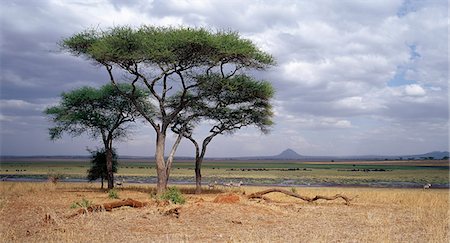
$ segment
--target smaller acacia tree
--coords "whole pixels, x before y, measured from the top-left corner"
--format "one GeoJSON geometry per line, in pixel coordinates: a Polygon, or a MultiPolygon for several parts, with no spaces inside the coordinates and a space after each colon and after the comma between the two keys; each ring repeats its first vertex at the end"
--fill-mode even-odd
{"type": "Polygon", "coordinates": [[[60,138],[64,132],[76,137],[84,133],[86,133],[95,138],[101,137],[106,155],[108,189],[114,188],[113,153],[113,139],[126,139],[130,125],[135,119],[140,118],[142,113],[138,112],[135,105],[133,105],[127,97],[133,96],[133,103],[139,103],[141,111],[145,110],[150,116],[152,107],[147,98],[147,93],[128,84],[113,85],[109,84],[98,89],[90,87],[84,87],[61,95],[62,99],[59,105],[48,108],[44,111],[51,119],[55,126],[49,129],[50,136],[52,140],[60,138]],[[120,94],[130,94],[127,96],[120,94]]]}
{"type": "MultiPolygon", "coordinates": [[[[100,149],[94,151],[88,150],[91,154],[91,168],[86,172],[88,173],[87,178],[89,181],[93,181],[99,179],[100,177],[101,181],[101,189],[105,188],[104,187],[104,179],[106,179],[108,174],[107,167],[107,157],[106,152],[104,149],[100,149]]],[[[117,173],[117,153],[116,155],[114,148],[112,151],[112,167],[113,173],[117,173]]]]}
{"type": "Polygon", "coordinates": [[[272,118],[273,114],[270,102],[274,94],[274,90],[272,86],[269,82],[255,80],[251,77],[242,74],[230,77],[219,74],[211,74],[197,77],[202,80],[195,92],[189,95],[190,105],[184,112],[180,113],[175,124],[171,127],[173,132],[180,134],[192,142],[195,147],[195,165],[196,193],[201,193],[201,167],[206,151],[208,145],[216,135],[227,134],[232,134],[243,127],[250,126],[256,126],[262,133],[267,133],[269,128],[273,123],[272,118]],[[193,136],[193,131],[195,127],[201,120],[207,120],[210,126],[209,134],[200,141],[193,136]]]}

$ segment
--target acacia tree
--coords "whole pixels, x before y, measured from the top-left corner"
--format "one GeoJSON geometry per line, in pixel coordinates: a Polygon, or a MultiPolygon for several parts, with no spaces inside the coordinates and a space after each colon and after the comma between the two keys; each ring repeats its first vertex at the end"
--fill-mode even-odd
{"type": "Polygon", "coordinates": [[[136,89],[128,84],[121,84],[116,87],[110,84],[107,84],[98,89],[90,87],[85,87],[66,93],[62,93],[60,104],[46,109],[44,113],[50,117],[55,126],[49,129],[50,137],[53,140],[61,138],[63,133],[67,133],[73,136],[78,136],[86,133],[95,138],[101,137],[106,155],[106,160],[108,189],[114,188],[113,152],[113,140],[126,138],[131,123],[141,116],[141,113],[137,111],[135,107],[128,99],[121,95],[121,93],[126,93],[133,97],[134,101],[138,103],[145,114],[151,115],[151,106],[146,99],[147,94],[140,89],[136,89]]]}
{"type": "Polygon", "coordinates": [[[172,126],[172,131],[178,134],[181,134],[192,142],[195,148],[195,165],[196,193],[201,193],[201,167],[208,145],[216,135],[227,134],[232,134],[243,127],[254,125],[262,132],[267,133],[269,127],[274,123],[271,119],[273,115],[271,108],[270,100],[273,96],[274,90],[269,82],[261,81],[256,80],[249,76],[243,75],[236,75],[232,77],[227,77],[221,74],[198,77],[203,80],[194,92],[190,97],[192,101],[189,108],[180,113],[177,118],[177,122],[172,126]],[[202,120],[207,120],[210,127],[209,134],[205,137],[201,139],[194,138],[193,133],[194,127],[202,120]]]}
{"type": "Polygon", "coordinates": [[[157,116],[148,116],[132,98],[133,103],[155,131],[156,135],[155,159],[157,174],[157,192],[162,193],[166,189],[174,154],[182,138],[180,133],[170,149],[169,155],[165,159],[166,137],[168,132],[180,113],[189,106],[189,92],[197,87],[200,83],[199,75],[208,75],[212,73],[220,73],[225,77],[231,77],[249,69],[263,70],[274,63],[273,58],[258,48],[250,41],[242,38],[235,32],[212,32],[205,29],[187,28],[171,28],[146,26],[135,29],[128,27],[115,27],[104,31],[100,30],[86,30],[63,40],[61,47],[77,56],[82,56],[104,67],[110,78],[111,83],[116,85],[121,82],[127,82],[134,86],[141,84],[150,92],[153,102],[157,107],[157,116]],[[175,107],[173,102],[176,97],[175,107]]]}

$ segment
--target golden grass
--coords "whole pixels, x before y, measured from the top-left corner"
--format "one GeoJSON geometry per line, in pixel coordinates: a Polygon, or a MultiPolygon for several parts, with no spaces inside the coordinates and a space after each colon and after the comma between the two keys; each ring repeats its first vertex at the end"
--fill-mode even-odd
{"type": "MultiPolygon", "coordinates": [[[[99,184],[77,183],[59,183],[55,185],[50,183],[0,182],[0,239],[4,242],[185,242],[449,242],[449,190],[395,189],[354,188],[294,188],[298,193],[306,196],[344,194],[350,197],[358,196],[349,207],[341,200],[308,203],[278,193],[267,196],[278,202],[270,203],[246,200],[242,195],[239,204],[222,204],[212,203],[217,191],[194,196],[192,186],[180,186],[187,199],[187,203],[182,206],[180,219],[160,214],[156,205],[138,209],[125,207],[108,212],[93,213],[69,219],[65,217],[77,210],[69,208],[71,204],[84,198],[97,204],[112,201],[106,192],[99,189],[99,184]],[[45,222],[45,215],[50,215],[51,221],[45,222]]],[[[117,190],[120,197],[152,202],[150,194],[154,187],[147,185],[129,185],[117,190]]],[[[261,187],[245,187],[234,191],[247,194],[265,189],[261,187]]]]}

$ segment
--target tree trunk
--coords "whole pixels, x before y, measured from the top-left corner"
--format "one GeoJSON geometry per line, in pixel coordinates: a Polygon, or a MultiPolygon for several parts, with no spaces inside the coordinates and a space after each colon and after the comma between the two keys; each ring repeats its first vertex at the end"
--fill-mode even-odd
{"type": "Polygon", "coordinates": [[[104,187],[104,179],[102,175],[101,180],[101,189],[105,188],[104,187]]]}
{"type": "Polygon", "coordinates": [[[175,142],[172,147],[171,151],[167,159],[165,167],[166,169],[166,184],[167,186],[168,182],[170,176],[170,173],[174,158],[175,154],[179,144],[180,144],[181,140],[183,136],[180,134],[179,134],[175,142]]]}
{"type": "Polygon", "coordinates": [[[202,191],[201,186],[201,167],[206,151],[207,145],[209,144],[213,137],[217,135],[218,134],[212,134],[204,139],[202,143],[202,145],[201,152],[199,145],[195,139],[191,136],[187,136],[186,138],[187,138],[192,142],[195,147],[195,170],[196,188],[195,193],[199,195],[202,191]]]}
{"type": "Polygon", "coordinates": [[[164,152],[165,148],[165,137],[166,135],[161,132],[157,132],[157,139],[156,144],[155,159],[157,174],[157,194],[162,194],[167,188],[168,175],[167,172],[165,164],[164,152]]]}
{"type": "Polygon", "coordinates": [[[112,159],[113,161],[112,154],[112,147],[108,146],[108,148],[106,148],[107,172],[108,189],[113,189],[114,187],[114,177],[113,168],[113,164],[112,159]]]}
{"type": "Polygon", "coordinates": [[[198,144],[196,144],[196,161],[195,165],[196,183],[196,194],[200,194],[201,192],[201,167],[206,151],[208,145],[211,141],[217,134],[217,133],[213,134],[212,134],[204,139],[202,143],[202,147],[200,152],[200,149],[199,151],[198,144]]]}
{"type": "Polygon", "coordinates": [[[198,157],[196,158],[195,167],[196,184],[196,188],[195,192],[196,194],[200,194],[202,192],[201,185],[201,166],[203,159],[203,157],[198,157]]]}

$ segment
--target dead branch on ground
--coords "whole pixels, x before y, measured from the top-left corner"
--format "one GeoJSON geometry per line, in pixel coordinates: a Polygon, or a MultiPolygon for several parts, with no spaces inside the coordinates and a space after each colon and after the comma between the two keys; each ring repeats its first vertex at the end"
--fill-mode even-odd
{"type": "Polygon", "coordinates": [[[158,210],[162,215],[167,216],[172,216],[176,218],[179,218],[180,216],[182,206],[181,208],[180,206],[178,207],[172,208],[167,210],[161,209],[162,210],[158,210]]]}
{"type": "Polygon", "coordinates": [[[128,198],[121,201],[114,202],[110,203],[106,203],[97,205],[92,205],[86,208],[82,208],[80,209],[75,213],[68,216],[66,217],[68,218],[72,218],[78,215],[84,214],[90,212],[108,211],[112,211],[112,209],[121,207],[126,206],[132,207],[135,208],[140,208],[145,206],[149,203],[143,202],[128,198]]]}
{"type": "Polygon", "coordinates": [[[293,192],[287,190],[274,188],[272,188],[266,190],[254,193],[251,194],[246,197],[249,199],[262,199],[269,202],[273,201],[268,198],[263,196],[264,195],[270,193],[278,192],[290,196],[309,202],[312,202],[320,199],[327,200],[334,200],[340,198],[341,198],[346,201],[345,205],[350,205],[350,201],[352,201],[355,197],[354,198],[350,198],[346,196],[339,194],[330,197],[326,196],[316,195],[315,197],[311,198],[312,197],[303,196],[293,192]]]}

